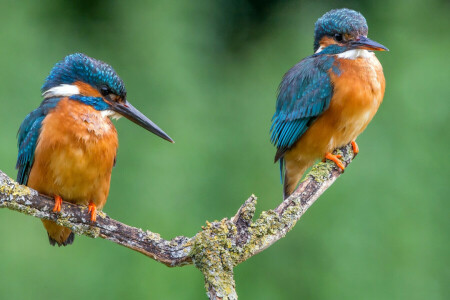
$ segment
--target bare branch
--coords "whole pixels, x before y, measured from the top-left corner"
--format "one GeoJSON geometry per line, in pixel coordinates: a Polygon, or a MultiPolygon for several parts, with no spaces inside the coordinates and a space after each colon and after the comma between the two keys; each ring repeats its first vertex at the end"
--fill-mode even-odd
{"type": "MultiPolygon", "coordinates": [[[[200,232],[191,238],[180,236],[170,240],[162,239],[159,234],[126,225],[110,218],[105,213],[100,213],[96,223],[91,223],[85,207],[63,202],[61,214],[52,212],[54,202],[51,198],[39,194],[30,188],[20,185],[0,171],[0,208],[4,207],[43,219],[54,221],[58,224],[72,229],[76,234],[107,239],[141,253],[170,267],[194,264],[205,275],[205,288],[210,299],[237,299],[233,274],[234,267],[267,248],[286,235],[306,211],[318,198],[342,173],[333,162],[317,163],[312,169],[293,194],[273,210],[265,211],[253,222],[257,199],[253,194],[240,208],[234,217],[230,219],[225,218],[220,221],[207,222],[200,232]]],[[[343,165],[347,166],[355,157],[350,144],[337,150],[342,156],[343,165]]]]}
{"type": "Polygon", "coordinates": [[[180,236],[169,241],[161,238],[159,234],[133,227],[127,225],[110,218],[105,214],[100,212],[97,218],[97,222],[93,224],[90,220],[87,207],[75,205],[67,202],[63,202],[61,213],[54,213],[52,209],[54,205],[54,200],[14,181],[4,173],[0,171],[0,208],[6,208],[39,218],[53,221],[60,225],[70,228],[75,234],[84,235],[95,238],[100,237],[109,240],[126,247],[144,254],[168,266],[178,266],[188,264],[193,264],[189,255],[191,248],[191,243],[189,238],[180,236]]]}

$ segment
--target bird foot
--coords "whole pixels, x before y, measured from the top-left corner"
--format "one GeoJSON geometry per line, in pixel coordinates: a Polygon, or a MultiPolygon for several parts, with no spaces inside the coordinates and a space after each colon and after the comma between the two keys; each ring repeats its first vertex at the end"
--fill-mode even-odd
{"type": "Polygon", "coordinates": [[[97,210],[97,208],[95,204],[91,202],[90,202],[88,206],[88,213],[90,213],[90,218],[91,222],[96,222],[97,210]]]}
{"type": "Polygon", "coordinates": [[[338,159],[342,157],[342,155],[334,155],[330,153],[326,153],[326,154],[325,158],[332,161],[342,170],[346,169],[345,168],[345,167],[341,161],[338,159]]]}
{"type": "Polygon", "coordinates": [[[53,212],[59,212],[61,211],[62,203],[62,199],[59,195],[55,195],[54,197],[55,203],[53,210],[53,212]]]}
{"type": "Polygon", "coordinates": [[[356,142],[355,141],[351,141],[352,146],[353,150],[353,152],[355,155],[359,153],[359,148],[356,142]]]}

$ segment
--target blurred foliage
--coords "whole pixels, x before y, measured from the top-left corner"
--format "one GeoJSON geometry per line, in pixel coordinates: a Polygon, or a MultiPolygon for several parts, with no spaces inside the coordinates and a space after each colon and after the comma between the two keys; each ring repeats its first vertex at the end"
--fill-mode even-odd
{"type": "MultiPolygon", "coordinates": [[[[123,119],[117,123],[120,145],[117,164],[113,172],[111,191],[105,210],[110,216],[128,224],[149,229],[170,238],[176,235],[193,236],[206,221],[231,216],[252,192],[259,196],[259,210],[273,208],[282,198],[277,165],[273,164],[274,149],[269,142],[268,134],[278,84],[284,72],[302,58],[312,53],[313,27],[317,18],[332,8],[347,7],[361,11],[368,20],[371,38],[387,46],[392,51],[377,54],[384,67],[387,83],[385,99],[376,117],[358,141],[362,152],[336,184],[325,193],[288,236],[267,250],[236,268],[237,291],[241,299],[444,299],[449,297],[449,161],[447,157],[449,142],[449,90],[450,2],[433,0],[325,1],[187,1],[2,1],[0,12],[0,32],[1,48],[0,169],[15,178],[16,132],[23,118],[41,102],[40,88],[52,65],[69,53],[80,51],[111,64],[126,83],[130,102],[139,108],[177,141],[173,146],[123,119]]],[[[2,299],[78,299],[82,298],[133,299],[205,299],[202,275],[193,267],[170,269],[139,254],[106,241],[77,236],[74,245],[64,248],[51,247],[40,221],[8,210],[0,210],[0,290],[2,299]]]]}

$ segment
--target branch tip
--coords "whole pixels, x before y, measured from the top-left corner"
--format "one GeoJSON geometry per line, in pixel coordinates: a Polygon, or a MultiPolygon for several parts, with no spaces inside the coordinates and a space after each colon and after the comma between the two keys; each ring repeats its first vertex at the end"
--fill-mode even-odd
{"type": "MultiPolygon", "coordinates": [[[[292,195],[286,199],[274,210],[263,211],[257,220],[253,221],[257,202],[256,196],[252,195],[245,201],[234,216],[230,219],[225,218],[220,221],[210,222],[206,221],[201,231],[191,238],[178,236],[170,240],[163,239],[159,234],[126,225],[110,218],[105,214],[101,213],[93,225],[86,216],[86,207],[64,202],[61,213],[56,214],[52,212],[53,204],[53,199],[39,194],[30,188],[20,185],[0,171],[0,208],[4,207],[42,219],[50,220],[69,228],[77,234],[104,238],[143,254],[170,267],[181,266],[193,264],[202,272],[205,278],[205,288],[210,299],[237,299],[233,274],[233,268],[237,265],[267,248],[286,235],[306,211],[318,198],[343,172],[332,162],[328,161],[314,166],[292,195]]],[[[355,156],[351,143],[335,151],[342,156],[341,161],[347,167],[355,156]]]]}

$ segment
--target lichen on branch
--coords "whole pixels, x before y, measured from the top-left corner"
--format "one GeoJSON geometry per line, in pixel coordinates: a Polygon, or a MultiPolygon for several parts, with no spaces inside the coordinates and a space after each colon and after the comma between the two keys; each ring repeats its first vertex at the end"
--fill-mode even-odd
{"type": "MultiPolygon", "coordinates": [[[[52,199],[16,182],[0,170],[0,208],[6,208],[42,219],[53,221],[60,225],[70,228],[75,234],[88,236],[94,238],[100,237],[139,252],[170,267],[189,265],[194,264],[204,275],[207,294],[210,299],[237,299],[233,274],[234,267],[267,248],[286,235],[295,225],[300,218],[306,211],[331,184],[339,177],[342,172],[332,161],[317,163],[306,176],[292,195],[279,204],[275,209],[262,212],[258,218],[253,221],[257,200],[254,195],[247,199],[232,218],[225,218],[220,221],[209,222],[193,237],[178,236],[170,240],[165,240],[157,233],[127,225],[110,218],[105,213],[99,213],[96,223],[92,223],[87,216],[87,207],[63,202],[61,213],[54,213],[52,209],[54,203],[52,199]]],[[[351,162],[355,155],[350,144],[336,150],[337,153],[342,155],[342,161],[345,167],[351,162]]]]}

